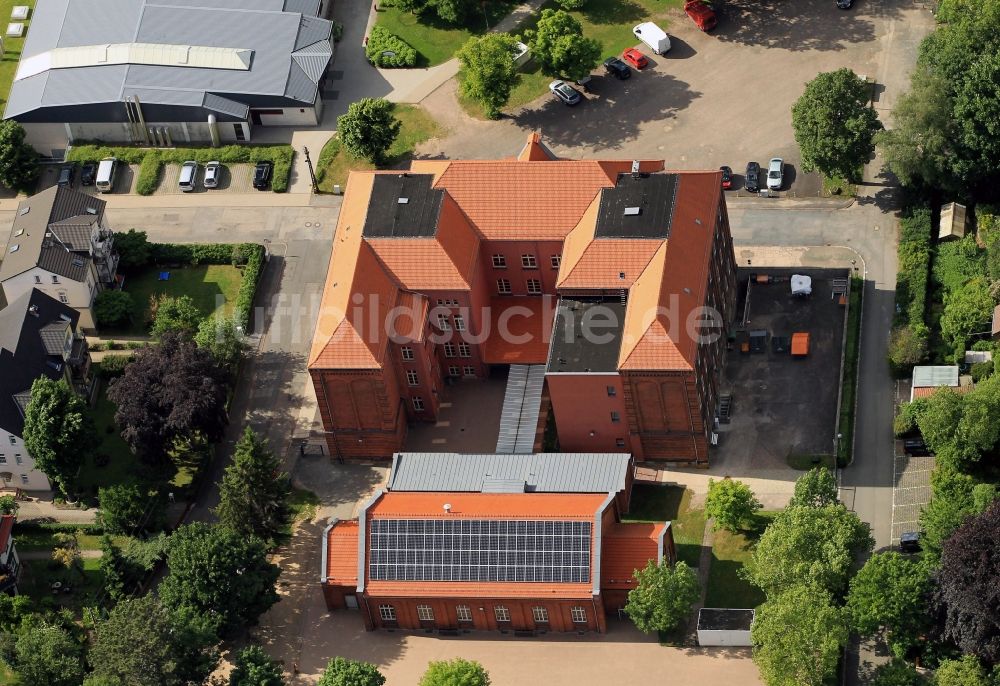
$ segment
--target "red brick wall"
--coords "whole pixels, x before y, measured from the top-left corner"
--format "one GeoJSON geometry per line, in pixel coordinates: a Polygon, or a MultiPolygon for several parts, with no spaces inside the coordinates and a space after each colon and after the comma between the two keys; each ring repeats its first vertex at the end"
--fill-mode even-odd
{"type": "Polygon", "coordinates": [[[561,452],[629,452],[629,430],[621,378],[618,374],[550,374],[545,377],[554,412],[561,452]],[[612,412],[617,412],[618,422],[612,421],[612,412]],[[614,396],[608,395],[608,387],[614,388],[614,396]],[[618,438],[623,441],[625,445],[618,445],[618,438]]]}
{"type": "Polygon", "coordinates": [[[527,295],[527,278],[540,279],[543,293],[553,295],[556,291],[555,285],[559,270],[553,268],[551,259],[553,255],[562,255],[562,241],[499,240],[489,241],[483,240],[480,245],[481,266],[486,276],[491,295],[498,295],[496,279],[505,278],[511,282],[512,295],[527,295]],[[503,254],[506,260],[506,268],[493,268],[492,255],[503,254]],[[534,255],[537,268],[523,268],[522,263],[522,255],[534,255]]]}
{"type": "Polygon", "coordinates": [[[410,630],[445,629],[492,631],[541,631],[564,632],[587,631],[606,632],[606,621],[603,604],[599,596],[594,599],[580,600],[571,600],[547,598],[541,599],[394,598],[390,597],[373,597],[365,593],[365,600],[370,610],[372,629],[396,628],[410,630]],[[396,622],[385,622],[380,618],[379,605],[390,605],[396,609],[396,622]],[[572,621],[571,612],[572,607],[583,607],[586,613],[586,623],[576,623],[572,621]],[[417,608],[421,605],[428,605],[433,611],[433,621],[420,621],[417,608]],[[472,615],[472,622],[459,622],[457,608],[460,604],[469,607],[472,615]],[[548,622],[535,622],[532,607],[545,607],[548,611],[548,622]],[[508,608],[510,615],[510,622],[497,622],[495,609],[500,606],[508,608]]]}
{"type": "Polygon", "coordinates": [[[329,432],[325,437],[330,454],[348,459],[390,459],[394,452],[401,450],[406,431],[406,416],[393,370],[391,366],[383,370],[310,370],[324,428],[329,432]]]}
{"type": "Polygon", "coordinates": [[[638,442],[638,450],[633,450],[639,460],[668,461],[689,464],[703,463],[707,467],[707,438],[695,372],[660,373],[656,372],[628,372],[623,376],[624,396],[630,427],[635,433],[633,447],[638,442]]]}

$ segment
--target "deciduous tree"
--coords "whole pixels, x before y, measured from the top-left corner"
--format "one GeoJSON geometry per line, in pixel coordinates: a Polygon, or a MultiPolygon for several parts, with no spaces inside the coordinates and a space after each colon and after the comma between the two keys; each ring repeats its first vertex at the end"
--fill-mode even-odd
{"type": "Polygon", "coordinates": [[[645,568],[633,572],[638,585],[629,592],[625,610],[637,628],[646,633],[668,631],[674,628],[687,618],[700,595],[700,586],[695,572],[682,561],[671,565],[665,557],[658,565],[650,560],[645,568]]]}
{"type": "Polygon", "coordinates": [[[267,547],[262,540],[254,536],[245,536],[225,527],[196,523],[181,527],[171,536],[167,557],[168,574],[159,587],[160,596],[166,606],[173,609],[187,609],[194,613],[218,618],[220,630],[227,633],[255,622],[259,616],[280,599],[274,588],[281,570],[267,559],[267,547]]]}
{"type": "Polygon", "coordinates": [[[92,419],[85,402],[68,385],[64,380],[53,380],[40,376],[31,386],[31,398],[25,410],[24,435],[25,448],[35,460],[36,467],[46,474],[61,492],[68,495],[87,454],[96,447],[98,441],[92,419]]]}
{"type": "Polygon", "coordinates": [[[895,654],[902,656],[908,647],[916,643],[922,632],[929,628],[926,609],[931,589],[931,581],[928,565],[903,556],[895,552],[876,553],[870,557],[851,581],[846,605],[852,629],[864,637],[872,636],[884,627],[895,654]]]}
{"type": "Polygon", "coordinates": [[[462,92],[468,97],[481,104],[490,120],[499,118],[501,108],[506,105],[518,77],[514,61],[516,42],[514,38],[508,34],[498,33],[489,33],[481,37],[469,39],[457,54],[463,69],[461,84],[462,92]]]}
{"type": "Polygon", "coordinates": [[[152,336],[160,340],[167,332],[177,332],[182,334],[187,338],[192,338],[198,330],[202,317],[201,313],[190,296],[183,295],[175,297],[161,296],[155,309],[155,315],[151,331],[152,336]]]}
{"type": "Polygon", "coordinates": [[[84,673],[82,646],[66,628],[36,614],[25,618],[18,630],[14,646],[15,667],[24,683],[51,686],[77,686],[83,681],[84,673]]]}
{"type": "Polygon", "coordinates": [[[915,670],[913,666],[901,659],[896,658],[887,663],[881,665],[875,669],[869,682],[873,686],[922,686],[927,683],[923,676],[915,670]]]}
{"type": "Polygon", "coordinates": [[[175,616],[152,595],[122,599],[111,611],[107,619],[98,623],[95,629],[89,660],[97,676],[113,679],[132,686],[185,686],[190,683],[203,683],[218,662],[217,641],[212,624],[191,615],[175,616]]]}
{"type": "Polygon", "coordinates": [[[581,24],[570,14],[562,10],[543,9],[536,30],[528,36],[534,58],[539,61],[546,73],[576,80],[583,78],[597,66],[601,56],[601,45],[593,39],[584,37],[581,24]]]}
{"type": "Polygon", "coordinates": [[[996,303],[990,291],[990,285],[985,276],[970,280],[963,288],[946,293],[944,297],[944,307],[940,322],[942,337],[956,356],[964,354],[967,342],[971,334],[988,331],[993,309],[996,303]]]}
{"type": "Polygon", "coordinates": [[[720,481],[710,480],[705,506],[706,512],[714,521],[714,530],[725,529],[734,533],[747,528],[752,524],[755,515],[762,507],[750,488],[743,482],[729,478],[720,481]]]}
{"type": "Polygon", "coordinates": [[[373,664],[351,660],[340,657],[334,657],[328,664],[320,678],[317,686],[384,686],[386,679],[373,664]]]}
{"type": "Polygon", "coordinates": [[[104,290],[95,298],[93,309],[98,327],[121,327],[128,323],[132,315],[133,300],[128,292],[120,290],[104,290]]]}
{"type": "Polygon", "coordinates": [[[792,123],[796,140],[801,150],[803,171],[818,171],[828,177],[840,177],[852,181],[858,180],[858,172],[867,162],[874,148],[873,137],[881,128],[877,115],[869,105],[871,87],[849,69],[844,68],[831,72],[821,73],[806,85],[805,91],[792,108],[792,123]]]}
{"type": "Polygon", "coordinates": [[[973,655],[965,655],[959,658],[942,660],[934,675],[933,686],[992,686],[981,663],[973,655]]]}
{"type": "Polygon", "coordinates": [[[240,362],[247,349],[242,333],[235,319],[211,316],[200,323],[195,339],[198,347],[209,351],[217,364],[224,369],[232,369],[240,362]]]}
{"type": "Polygon", "coordinates": [[[823,507],[839,504],[838,490],[836,478],[832,472],[825,467],[818,467],[810,470],[805,474],[797,479],[794,488],[794,494],[790,501],[789,506],[823,507]]]}
{"type": "Polygon", "coordinates": [[[18,190],[29,187],[36,179],[38,172],[38,154],[25,140],[25,132],[23,128],[18,122],[10,119],[0,122],[0,183],[9,189],[18,190]]]}
{"type": "Polygon", "coordinates": [[[842,647],[846,644],[849,634],[843,611],[832,604],[829,594],[817,585],[804,585],[799,584],[787,588],[779,594],[772,596],[758,608],[751,631],[753,646],[753,658],[768,686],[821,686],[834,674],[842,647]]]}
{"type": "Polygon", "coordinates": [[[115,232],[113,241],[115,250],[119,253],[119,269],[126,271],[139,269],[147,265],[151,258],[151,250],[146,231],[138,231],[133,228],[125,232],[115,232]]]}
{"type": "Polygon", "coordinates": [[[143,532],[158,529],[163,525],[164,503],[159,493],[135,484],[119,484],[100,488],[98,494],[100,513],[100,521],[106,533],[116,534],[137,535],[143,532]]]}
{"type": "Polygon", "coordinates": [[[830,593],[839,594],[845,591],[853,562],[860,553],[870,551],[874,545],[869,526],[841,504],[822,507],[790,506],[783,510],[765,530],[744,569],[744,577],[763,590],[770,597],[796,585],[813,584],[830,593]]]}
{"type": "Polygon", "coordinates": [[[480,663],[459,658],[446,661],[432,661],[419,682],[419,686],[490,686],[490,678],[486,670],[480,663]]]}
{"type": "Polygon", "coordinates": [[[215,512],[221,524],[245,535],[255,535],[266,541],[277,539],[290,517],[289,499],[291,492],[289,476],[281,471],[281,462],[269,448],[267,442],[259,437],[253,430],[247,427],[235,448],[232,462],[225,470],[220,486],[220,503],[215,512]]]}
{"type": "Polygon", "coordinates": [[[271,659],[267,653],[258,645],[250,645],[241,651],[237,656],[233,670],[230,675],[229,686],[284,686],[285,682],[282,669],[279,663],[271,659]]]}
{"type": "Polygon", "coordinates": [[[992,663],[1000,662],[1000,596],[997,592],[997,581],[1000,577],[1000,545],[1000,502],[995,502],[982,513],[966,521],[943,544],[940,566],[936,575],[936,598],[944,612],[943,636],[953,641],[965,652],[992,663]]]}
{"type": "Polygon", "coordinates": [[[122,436],[132,449],[144,459],[153,463],[163,460],[177,437],[187,437],[199,433],[212,443],[220,438],[226,421],[224,406],[225,397],[224,372],[217,367],[210,353],[199,348],[176,333],[166,333],[158,345],[145,347],[137,353],[135,359],[109,387],[108,398],[117,405],[115,420],[122,429],[122,436]]]}
{"type": "Polygon", "coordinates": [[[351,103],[346,114],[340,116],[337,121],[337,134],[345,148],[354,156],[365,159],[375,164],[384,163],[386,154],[399,134],[401,124],[393,114],[394,105],[383,98],[363,98],[355,102],[351,103]]]}

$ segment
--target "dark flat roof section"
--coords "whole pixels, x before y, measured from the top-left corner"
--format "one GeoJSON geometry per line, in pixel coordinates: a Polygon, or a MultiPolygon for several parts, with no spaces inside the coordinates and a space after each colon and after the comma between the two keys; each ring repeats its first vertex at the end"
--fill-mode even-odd
{"type": "Polygon", "coordinates": [[[615,187],[602,189],[595,238],[644,239],[664,239],[669,237],[673,214],[678,178],[677,174],[620,174],[615,187]]]}
{"type": "Polygon", "coordinates": [[[619,299],[577,299],[562,297],[558,305],[550,346],[547,373],[565,373],[616,372],[626,307],[619,299]]]}
{"type": "Polygon", "coordinates": [[[750,630],[754,615],[754,609],[730,609],[704,608],[699,611],[697,628],[703,630],[750,630]]]}
{"type": "Polygon", "coordinates": [[[362,236],[369,238],[388,237],[433,237],[436,233],[439,215],[444,191],[431,188],[433,175],[400,173],[396,174],[379,174],[375,176],[362,236]]]}

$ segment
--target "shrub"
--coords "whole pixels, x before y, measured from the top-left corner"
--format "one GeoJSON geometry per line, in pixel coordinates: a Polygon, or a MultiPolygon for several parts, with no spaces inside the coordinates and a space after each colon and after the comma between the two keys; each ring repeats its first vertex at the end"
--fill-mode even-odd
{"type": "Polygon", "coordinates": [[[134,359],[133,355],[113,354],[106,354],[103,358],[100,364],[99,371],[100,377],[104,380],[109,380],[118,377],[123,373],[126,366],[134,359]]]}
{"type": "Polygon", "coordinates": [[[366,47],[366,54],[368,58],[375,66],[385,68],[413,67],[416,63],[417,54],[415,49],[400,38],[383,27],[376,24],[371,30],[366,47]],[[393,53],[386,56],[386,52],[393,53]]]}
{"type": "Polygon", "coordinates": [[[896,438],[902,438],[913,433],[917,430],[916,414],[916,406],[912,403],[903,403],[893,421],[893,430],[896,438]]]}
{"type": "Polygon", "coordinates": [[[894,371],[897,376],[904,376],[909,373],[913,366],[921,363],[926,359],[928,350],[927,327],[919,323],[895,327],[890,334],[888,349],[889,359],[894,371]]]}
{"type": "Polygon", "coordinates": [[[136,194],[147,196],[153,194],[159,186],[162,163],[158,153],[156,152],[149,152],[143,157],[135,187],[136,194]]]}
{"type": "Polygon", "coordinates": [[[149,263],[151,254],[149,242],[146,231],[138,231],[133,228],[125,232],[114,232],[114,247],[119,255],[119,269],[127,271],[144,267],[149,263]]]}
{"type": "Polygon", "coordinates": [[[241,246],[241,251],[248,256],[236,302],[234,317],[243,328],[244,332],[248,332],[250,323],[254,300],[260,276],[262,272],[264,263],[264,250],[263,245],[248,243],[241,246]]]}
{"type": "Polygon", "coordinates": [[[924,322],[931,253],[931,215],[929,209],[921,208],[901,220],[898,253],[898,263],[896,297],[899,323],[914,325],[924,322]]]}
{"type": "Polygon", "coordinates": [[[126,325],[130,319],[133,304],[131,296],[127,292],[119,290],[106,290],[99,293],[94,302],[94,314],[99,327],[118,327],[126,325]]]}
{"type": "Polygon", "coordinates": [[[994,362],[990,360],[984,362],[976,363],[971,366],[970,373],[974,382],[977,383],[989,377],[994,372],[994,362]]]}

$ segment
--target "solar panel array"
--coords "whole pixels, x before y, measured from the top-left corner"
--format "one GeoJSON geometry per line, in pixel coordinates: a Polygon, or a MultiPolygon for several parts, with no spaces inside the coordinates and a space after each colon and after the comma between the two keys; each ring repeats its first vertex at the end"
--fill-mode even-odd
{"type": "Polygon", "coordinates": [[[584,521],[482,520],[440,519],[412,520],[374,519],[370,524],[369,579],[373,581],[543,582],[552,583],[590,583],[592,523],[584,521]]]}

